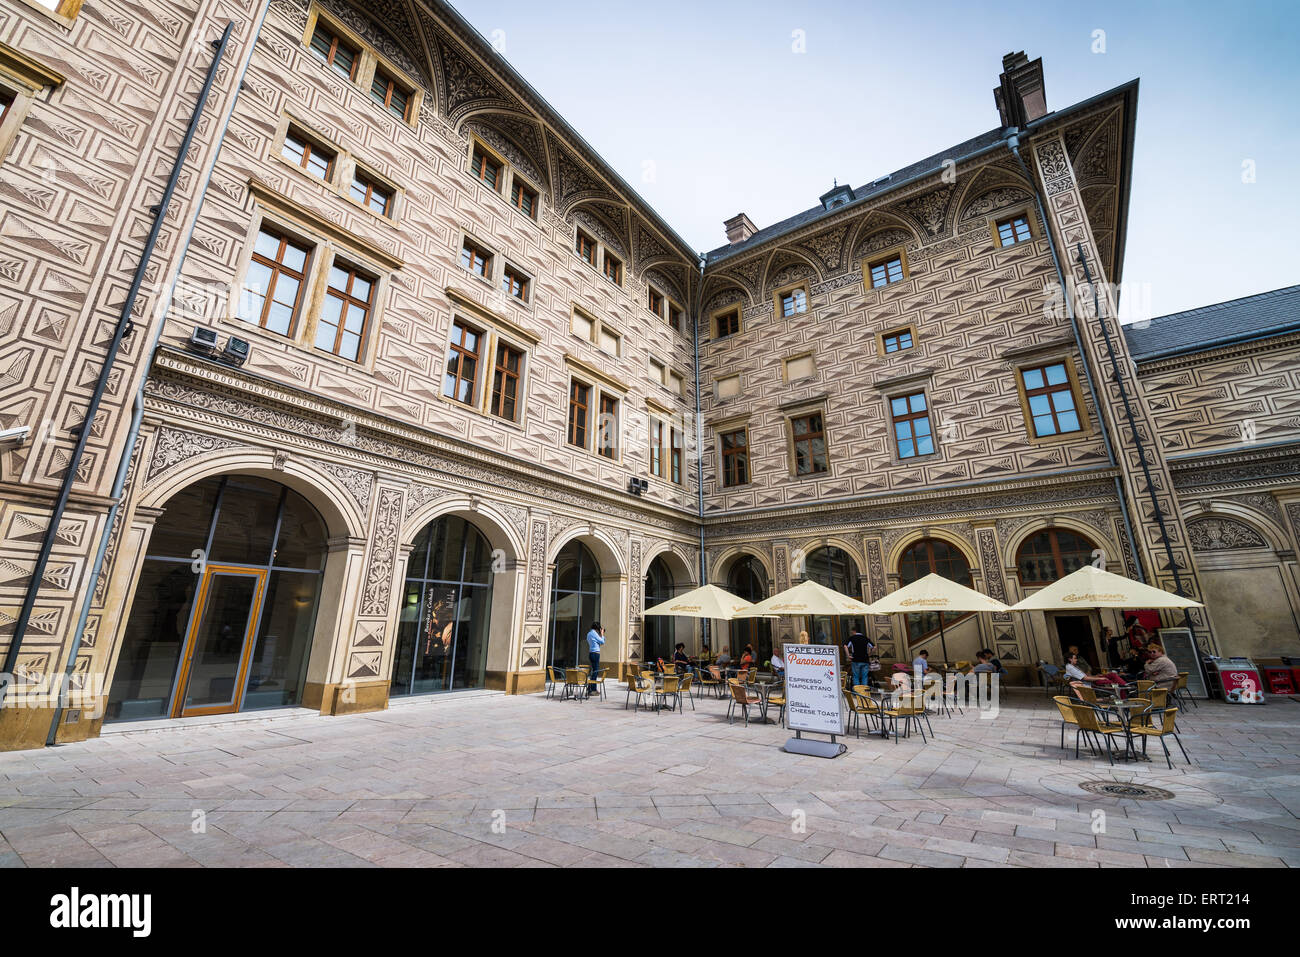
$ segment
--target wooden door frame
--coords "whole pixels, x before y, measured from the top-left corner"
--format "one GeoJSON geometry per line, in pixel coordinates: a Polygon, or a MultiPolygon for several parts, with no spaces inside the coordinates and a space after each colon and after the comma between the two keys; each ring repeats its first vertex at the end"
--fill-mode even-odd
{"type": "Polygon", "coordinates": [[[237,713],[241,705],[252,651],[260,621],[269,575],[269,569],[234,565],[209,564],[204,567],[194,611],[182,650],[180,669],[174,690],[170,717],[175,718],[232,713],[237,713]],[[210,705],[187,709],[185,703],[198,628],[202,626],[213,577],[222,574],[254,577],[257,581],[241,650],[231,704],[210,705]]]}

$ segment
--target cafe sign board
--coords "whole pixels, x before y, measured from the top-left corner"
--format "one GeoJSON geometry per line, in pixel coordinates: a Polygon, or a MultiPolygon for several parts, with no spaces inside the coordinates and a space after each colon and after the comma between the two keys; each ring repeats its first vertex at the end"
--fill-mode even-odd
{"type": "Polygon", "coordinates": [[[817,733],[838,736],[844,733],[839,649],[832,645],[807,645],[789,644],[784,646],[785,684],[789,728],[796,731],[817,733]]]}

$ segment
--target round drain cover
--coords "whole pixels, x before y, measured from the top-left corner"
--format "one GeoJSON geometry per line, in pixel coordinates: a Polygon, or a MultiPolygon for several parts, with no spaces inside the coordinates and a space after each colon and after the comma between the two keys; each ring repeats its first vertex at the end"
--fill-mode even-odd
{"type": "Polygon", "coordinates": [[[1108,782],[1083,782],[1079,786],[1083,789],[1092,793],[1113,797],[1136,800],[1167,800],[1175,798],[1176,794],[1167,790],[1155,787],[1130,783],[1108,782]]]}

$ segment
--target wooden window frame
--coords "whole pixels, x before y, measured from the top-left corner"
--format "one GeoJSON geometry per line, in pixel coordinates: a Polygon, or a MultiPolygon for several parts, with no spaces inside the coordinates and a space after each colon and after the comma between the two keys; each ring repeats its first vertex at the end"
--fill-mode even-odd
{"type": "Polygon", "coordinates": [[[719,480],[724,489],[741,487],[752,483],[752,475],[749,451],[748,428],[745,424],[735,428],[719,428],[717,432],[720,464],[719,480]],[[729,481],[734,471],[731,462],[738,459],[741,463],[739,467],[743,470],[743,478],[737,481],[729,481]],[[727,448],[727,437],[737,435],[743,436],[743,443],[727,448]]]}
{"type": "Polygon", "coordinates": [[[738,303],[716,310],[710,317],[710,326],[711,338],[715,340],[729,339],[741,334],[744,330],[743,311],[738,303]],[[719,320],[730,315],[734,312],[735,316],[735,330],[720,335],[719,320]]]}
{"type": "Polygon", "coordinates": [[[482,281],[491,283],[493,279],[495,260],[495,253],[468,235],[464,235],[462,241],[458,262],[462,269],[482,281]],[[473,268],[474,263],[480,255],[484,261],[484,271],[480,272],[473,268]],[[471,260],[469,266],[464,262],[466,251],[471,253],[471,260]]]}
{"type": "Polygon", "coordinates": [[[387,114],[401,119],[403,123],[410,124],[413,108],[416,102],[416,91],[406,82],[398,78],[392,69],[382,64],[377,63],[367,92],[372,101],[382,106],[387,114]],[[406,98],[406,105],[400,115],[392,110],[391,103],[395,91],[400,91],[406,98]],[[381,100],[375,94],[374,85],[382,80],[386,80],[385,97],[381,100]]]}
{"type": "Polygon", "coordinates": [[[591,436],[590,414],[594,386],[576,377],[570,378],[566,435],[567,445],[589,451],[591,436]],[[575,415],[576,409],[581,409],[581,422],[575,415]],[[581,391],[581,401],[578,400],[581,391]],[[582,441],[576,441],[580,437],[582,441]]]}
{"type": "Polygon", "coordinates": [[[310,133],[297,123],[290,121],[282,138],[278,155],[284,162],[315,180],[333,186],[335,173],[339,165],[340,150],[310,133]],[[308,167],[313,153],[329,155],[325,176],[318,176],[308,167]],[[296,162],[284,153],[291,138],[303,144],[302,160],[296,162]]]}
{"type": "Polygon", "coordinates": [[[664,307],[667,300],[665,296],[652,286],[647,286],[647,309],[658,318],[665,319],[664,307]]]}
{"type": "Polygon", "coordinates": [[[347,195],[354,202],[376,215],[394,221],[397,192],[393,187],[368,172],[359,165],[354,163],[352,181],[349,185],[347,195]],[[386,194],[385,210],[380,212],[371,205],[371,200],[376,193],[386,194]],[[358,183],[366,187],[363,199],[359,199],[353,194],[358,183]]]}
{"type": "Polygon", "coordinates": [[[649,420],[648,464],[648,473],[652,476],[662,479],[666,478],[666,460],[665,451],[666,447],[665,434],[668,427],[664,421],[652,416],[649,420]]]}
{"type": "Polygon", "coordinates": [[[809,283],[805,280],[782,287],[773,292],[774,314],[777,319],[793,319],[797,317],[811,315],[811,291],[809,283]],[[786,314],[784,306],[787,298],[793,299],[797,292],[803,292],[803,308],[786,314]]]}
{"type": "Polygon", "coordinates": [[[272,271],[271,281],[267,288],[258,319],[255,323],[236,314],[236,321],[253,326],[275,336],[295,340],[301,324],[308,287],[308,282],[318,245],[298,238],[272,221],[263,220],[253,231],[251,251],[242,271],[246,281],[251,264],[255,262],[272,271]],[[268,313],[274,301],[274,291],[282,273],[298,281],[298,287],[291,313],[289,327],[286,332],[280,333],[268,328],[266,324],[268,313]],[[289,244],[306,252],[301,274],[282,265],[283,254],[289,244]],[[280,242],[275,261],[270,260],[256,250],[257,241],[262,233],[278,238],[280,242]]]}
{"type": "Polygon", "coordinates": [[[477,139],[473,139],[470,154],[470,174],[484,186],[499,195],[505,196],[505,184],[508,165],[500,155],[477,139]],[[489,166],[495,168],[495,184],[488,181],[485,175],[489,166]]]}
{"type": "Polygon", "coordinates": [[[54,20],[64,26],[70,28],[74,25],[83,4],[83,0],[60,0],[53,9],[37,0],[21,0],[26,6],[54,20]]]}
{"type": "Polygon", "coordinates": [[[485,330],[454,313],[449,337],[446,357],[443,368],[443,387],[441,391],[442,396],[458,405],[470,408],[477,408],[478,388],[478,378],[482,363],[482,349],[486,336],[485,330]],[[456,386],[452,395],[446,393],[446,379],[449,367],[455,353],[456,370],[454,374],[456,386]],[[478,347],[472,351],[464,346],[465,333],[472,333],[477,337],[478,347]],[[470,385],[470,396],[468,400],[458,398],[461,384],[468,381],[470,385]],[[464,373],[465,360],[467,356],[474,360],[473,374],[467,377],[464,373]],[[458,343],[456,333],[459,327],[462,331],[458,343]]]}
{"type": "Polygon", "coordinates": [[[917,342],[917,337],[914,325],[909,324],[880,332],[876,337],[878,353],[881,358],[888,358],[915,349],[917,342]],[[891,351],[887,349],[887,339],[903,336],[907,335],[910,339],[910,344],[891,351]]]}
{"type": "Polygon", "coordinates": [[[889,431],[894,460],[900,464],[927,459],[938,454],[938,441],[930,396],[925,388],[913,388],[902,392],[890,394],[886,397],[887,409],[889,416],[889,431]],[[931,452],[921,453],[918,448],[916,427],[910,424],[922,418],[927,419],[929,430],[928,436],[932,447],[931,452]],[[903,455],[896,425],[901,422],[908,423],[909,435],[914,449],[911,455],[903,455]],[[919,412],[913,412],[911,408],[911,398],[920,394],[925,400],[925,409],[919,412]],[[893,411],[893,402],[897,399],[904,399],[907,405],[907,412],[900,416],[893,411]]]}
{"type": "Polygon", "coordinates": [[[867,292],[902,285],[910,279],[910,268],[905,247],[899,246],[886,250],[880,251],[862,260],[862,271],[864,287],[867,292]],[[900,279],[888,282],[879,286],[874,285],[872,277],[872,269],[879,265],[887,264],[896,259],[900,261],[902,274],[900,279]]]}
{"type": "Polygon", "coordinates": [[[579,258],[593,268],[597,268],[600,261],[599,254],[599,244],[592,236],[580,227],[577,227],[575,234],[574,250],[579,258]],[[590,255],[584,252],[584,245],[590,246],[590,255]]]}
{"type": "Polygon", "coordinates": [[[994,228],[1000,248],[1008,248],[1031,241],[1033,237],[1032,230],[1029,224],[1028,216],[1023,214],[1017,214],[995,222],[994,228]],[[1003,233],[1003,226],[1009,227],[1011,238],[1009,243],[1003,233]],[[1016,224],[1023,224],[1025,235],[1021,236],[1016,224]]]}
{"type": "Polygon", "coordinates": [[[489,414],[510,423],[518,424],[522,407],[524,376],[524,368],[526,360],[526,352],[512,343],[504,340],[499,335],[494,337],[493,347],[493,378],[489,404],[489,414]],[[505,410],[506,396],[505,387],[508,382],[514,382],[514,416],[507,415],[505,410]],[[501,362],[503,352],[517,356],[516,368],[512,370],[501,362]]]}
{"type": "Polygon", "coordinates": [[[987,219],[992,243],[995,252],[1005,249],[1013,249],[1031,243],[1040,236],[1040,230],[1031,204],[1026,203],[1016,207],[1006,208],[987,219]],[[1000,226],[1004,223],[1011,222],[1018,219],[1024,219],[1030,236],[1006,246],[1001,243],[1000,226]]]}
{"type": "Polygon", "coordinates": [[[670,425],[669,430],[669,481],[674,484],[680,486],[684,485],[684,432],[670,425]]]}
{"type": "Polygon", "coordinates": [[[684,333],[685,329],[685,310],[669,297],[667,300],[667,311],[666,320],[672,329],[678,333],[684,333]]]}
{"type": "Polygon", "coordinates": [[[603,253],[602,268],[602,273],[608,281],[621,288],[623,284],[623,261],[607,249],[603,253]],[[611,272],[611,263],[614,267],[611,272]]]}
{"type": "Polygon", "coordinates": [[[317,17],[306,45],[309,50],[325,65],[341,76],[345,76],[351,82],[355,83],[359,74],[363,56],[363,48],[338,31],[329,20],[317,17]],[[341,45],[353,53],[352,68],[345,74],[337,68],[335,61],[337,50],[341,45]],[[314,44],[317,33],[324,31],[331,37],[328,54],[322,55],[316,48],[314,44]]]}
{"type": "Polygon", "coordinates": [[[357,356],[353,357],[343,355],[339,350],[346,328],[346,317],[341,313],[342,322],[335,328],[335,343],[333,349],[324,349],[315,342],[324,314],[323,308],[316,320],[316,327],[312,335],[314,348],[350,362],[361,364],[364,360],[366,346],[379,288],[379,277],[364,268],[355,265],[347,259],[336,254],[326,271],[324,297],[327,301],[331,297],[341,300],[346,308],[355,306],[361,309],[364,316],[358,338],[357,356]],[[364,302],[351,295],[353,285],[358,275],[370,283],[370,296],[364,302]],[[329,273],[335,267],[348,273],[348,284],[345,290],[336,290],[329,281],[329,273]]]}
{"type": "MultiPolygon", "coordinates": [[[[1036,444],[1070,441],[1091,434],[1090,420],[1082,400],[1082,392],[1079,386],[1072,357],[1068,356],[1038,357],[1018,363],[1015,368],[1015,379],[1029,443],[1036,444]],[[1079,425],[1079,429],[1039,436],[1030,405],[1030,395],[1046,394],[1067,390],[1071,395],[1079,425]],[[1067,378],[1066,383],[1048,387],[1044,373],[1044,388],[1030,390],[1024,382],[1024,373],[1036,369],[1044,370],[1053,365],[1063,365],[1067,378]]],[[[1056,411],[1053,404],[1052,414],[1056,423],[1056,411]]]]}
{"type": "Polygon", "coordinates": [[[787,432],[789,437],[790,473],[793,478],[803,479],[813,476],[830,475],[830,450],[824,410],[817,408],[796,410],[786,415],[787,432]],[[821,469],[811,469],[805,472],[798,472],[798,451],[801,443],[808,443],[810,461],[816,461],[812,449],[812,443],[820,437],[824,448],[825,467],[821,469]],[[801,433],[795,431],[795,421],[815,417],[819,418],[820,430],[801,433]]]}
{"type": "Polygon", "coordinates": [[[510,189],[508,200],[509,204],[524,216],[534,222],[538,220],[538,212],[540,204],[540,192],[527,183],[512,170],[510,189]],[[531,212],[525,210],[521,204],[516,198],[516,193],[531,195],[531,212]]]}
{"type": "MultiPolygon", "coordinates": [[[[33,57],[0,41],[0,90],[11,100],[0,121],[0,162],[5,159],[17,138],[33,105],[39,100],[47,104],[54,91],[65,83],[64,76],[33,57]]],[[[64,19],[57,14],[33,2],[32,6],[57,19],[64,19]]],[[[80,0],[76,1],[76,9],[80,9],[80,0]]]]}
{"type": "Polygon", "coordinates": [[[530,301],[531,287],[531,277],[507,260],[502,271],[502,291],[510,298],[525,305],[530,301]],[[520,294],[515,294],[513,287],[516,282],[520,288],[520,294]],[[514,277],[514,283],[510,280],[514,277]]]}

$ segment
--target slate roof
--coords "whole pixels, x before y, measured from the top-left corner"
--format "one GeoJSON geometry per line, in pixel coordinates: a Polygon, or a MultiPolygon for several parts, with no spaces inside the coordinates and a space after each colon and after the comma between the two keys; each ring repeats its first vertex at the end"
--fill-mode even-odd
{"type": "Polygon", "coordinates": [[[1300,329],[1300,284],[1268,292],[1155,318],[1140,329],[1137,324],[1124,325],[1123,329],[1132,357],[1139,361],[1149,361],[1166,356],[1202,351],[1239,341],[1262,338],[1300,329]]]}

